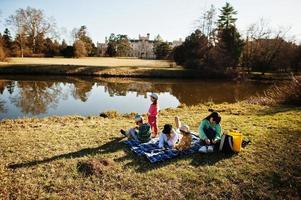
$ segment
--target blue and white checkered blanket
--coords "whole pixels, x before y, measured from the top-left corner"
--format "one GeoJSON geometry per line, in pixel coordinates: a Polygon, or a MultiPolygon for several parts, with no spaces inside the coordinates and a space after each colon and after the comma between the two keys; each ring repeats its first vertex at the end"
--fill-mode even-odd
{"type": "Polygon", "coordinates": [[[201,147],[199,137],[193,134],[192,135],[192,140],[191,147],[188,149],[183,151],[179,151],[174,149],[164,148],[166,149],[161,149],[158,147],[159,141],[158,137],[153,139],[149,142],[147,143],[140,143],[136,141],[130,140],[125,141],[125,142],[129,147],[130,145],[130,149],[138,155],[141,156],[146,156],[147,159],[152,163],[162,161],[182,155],[189,155],[198,152],[198,149],[201,147]]]}

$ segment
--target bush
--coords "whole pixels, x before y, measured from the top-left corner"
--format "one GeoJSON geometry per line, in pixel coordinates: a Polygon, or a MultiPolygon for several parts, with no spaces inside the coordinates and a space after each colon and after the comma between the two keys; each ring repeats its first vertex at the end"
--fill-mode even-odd
{"type": "Polygon", "coordinates": [[[100,117],[107,118],[111,118],[111,119],[119,117],[121,115],[117,112],[119,111],[112,110],[112,111],[103,112],[99,114],[100,117]]]}
{"type": "Polygon", "coordinates": [[[277,84],[273,86],[265,91],[263,96],[257,96],[251,97],[248,101],[249,103],[267,105],[274,105],[279,104],[292,105],[301,106],[301,78],[297,78],[293,77],[292,80],[278,85],[277,84]]]}

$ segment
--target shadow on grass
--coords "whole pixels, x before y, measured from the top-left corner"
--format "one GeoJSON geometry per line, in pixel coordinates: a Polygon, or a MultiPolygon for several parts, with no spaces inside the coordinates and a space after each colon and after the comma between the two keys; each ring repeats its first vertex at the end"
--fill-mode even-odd
{"type": "Polygon", "coordinates": [[[79,158],[84,156],[91,155],[101,154],[114,152],[119,150],[123,148],[125,146],[119,141],[123,139],[123,137],[118,137],[113,140],[98,147],[92,148],[85,148],[78,151],[68,153],[54,156],[52,157],[41,160],[34,160],[26,162],[14,164],[9,164],[6,168],[13,169],[31,167],[36,165],[48,163],[57,160],[64,159],[68,159],[79,158]]]}
{"type": "Polygon", "coordinates": [[[122,157],[116,159],[113,161],[119,162],[123,162],[127,160],[131,160],[132,161],[124,165],[124,168],[132,168],[136,170],[138,172],[142,173],[160,168],[177,162],[183,160],[190,161],[190,165],[197,167],[197,166],[214,165],[219,161],[233,157],[236,154],[225,154],[220,152],[216,152],[211,154],[205,154],[197,153],[190,155],[180,155],[180,156],[155,163],[150,163],[147,159],[146,157],[137,155],[133,152],[128,149],[124,151],[126,151],[126,155],[122,157]]]}

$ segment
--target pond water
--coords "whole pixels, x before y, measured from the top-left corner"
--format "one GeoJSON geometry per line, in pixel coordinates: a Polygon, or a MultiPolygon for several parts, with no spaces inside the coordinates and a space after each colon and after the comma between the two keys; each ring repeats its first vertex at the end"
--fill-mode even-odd
{"type": "Polygon", "coordinates": [[[128,113],[132,112],[145,113],[150,105],[149,93],[156,92],[159,96],[159,104],[161,109],[172,107],[176,107],[180,104],[193,105],[210,101],[217,103],[230,102],[230,103],[245,99],[252,95],[262,92],[270,85],[266,83],[250,82],[238,82],[219,80],[208,80],[158,79],[132,79],[110,78],[76,77],[26,76],[0,76],[0,119],[30,117],[42,117],[54,115],[99,115],[99,113],[110,110],[116,110],[122,113],[128,113]]]}

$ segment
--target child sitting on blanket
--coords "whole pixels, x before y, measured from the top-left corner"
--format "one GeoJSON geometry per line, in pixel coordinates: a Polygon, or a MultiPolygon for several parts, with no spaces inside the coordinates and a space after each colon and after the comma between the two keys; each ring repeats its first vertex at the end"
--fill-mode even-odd
{"type": "Polygon", "coordinates": [[[142,116],[138,115],[136,115],[134,119],[135,119],[136,126],[137,125],[139,126],[132,128],[127,131],[126,131],[122,129],[120,131],[124,136],[128,137],[129,140],[134,140],[143,143],[149,142],[151,139],[151,128],[149,124],[147,123],[143,123],[143,119],[142,116]]]}
{"type": "Polygon", "coordinates": [[[192,140],[192,135],[190,131],[189,130],[189,126],[185,125],[182,125],[179,129],[179,130],[182,135],[182,136],[179,143],[178,143],[173,147],[176,149],[181,151],[186,150],[189,148],[190,148],[192,140]]]}
{"type": "Polygon", "coordinates": [[[167,146],[169,148],[173,148],[176,143],[177,142],[179,138],[178,134],[173,128],[171,124],[165,124],[161,134],[160,133],[159,140],[159,148],[164,148],[164,146],[167,146]]]}
{"type": "Polygon", "coordinates": [[[189,127],[188,125],[182,125],[182,124],[178,116],[176,118],[175,116],[175,121],[177,129],[181,133],[180,136],[180,141],[179,143],[175,145],[175,149],[180,150],[180,151],[185,150],[189,148],[190,148],[192,140],[192,133],[190,132],[189,127]]]}

